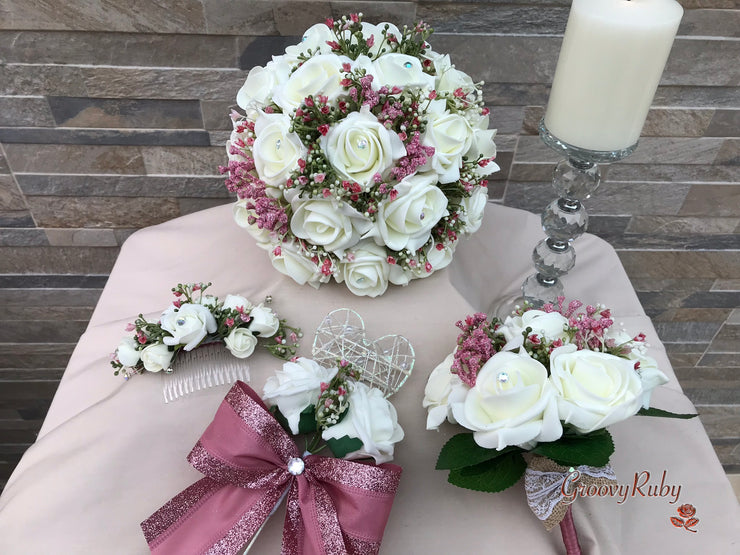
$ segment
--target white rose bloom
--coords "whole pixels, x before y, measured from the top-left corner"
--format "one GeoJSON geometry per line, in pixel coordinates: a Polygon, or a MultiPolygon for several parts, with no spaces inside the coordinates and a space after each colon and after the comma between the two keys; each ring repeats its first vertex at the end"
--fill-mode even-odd
{"type": "Polygon", "coordinates": [[[319,143],[328,160],[342,178],[356,182],[365,187],[372,185],[375,174],[383,174],[390,168],[394,166],[397,160],[406,155],[406,149],[396,133],[385,128],[369,110],[368,106],[363,106],[359,112],[353,112],[329,129],[327,135],[321,137],[319,143]]]}
{"type": "Polygon", "coordinates": [[[376,225],[367,237],[373,237],[393,250],[399,251],[407,248],[414,251],[424,245],[429,238],[431,230],[441,218],[447,215],[447,198],[437,185],[437,175],[432,172],[414,174],[406,177],[396,185],[397,197],[392,201],[388,198],[379,203],[376,225]]]}
{"type": "Polygon", "coordinates": [[[239,306],[245,311],[249,311],[253,306],[248,299],[240,295],[229,294],[224,298],[222,309],[225,310],[236,310],[239,306]]]}
{"type": "Polygon", "coordinates": [[[300,44],[288,46],[285,50],[285,60],[296,66],[299,61],[298,57],[302,53],[308,53],[309,49],[314,54],[330,54],[332,49],[328,46],[327,41],[336,40],[332,31],[325,23],[317,23],[306,30],[303,35],[300,44]]]}
{"type": "Polygon", "coordinates": [[[456,374],[451,373],[451,367],[454,360],[454,353],[450,353],[430,374],[424,392],[423,407],[427,409],[428,413],[426,426],[427,430],[437,429],[441,423],[447,420],[454,424],[456,421],[450,409],[450,403],[463,401],[469,389],[456,374]]]}
{"type": "Polygon", "coordinates": [[[333,199],[315,199],[307,200],[297,197],[293,203],[293,215],[290,222],[291,230],[295,236],[308,240],[311,244],[323,246],[327,251],[334,253],[341,257],[345,249],[357,243],[362,235],[372,227],[372,222],[347,203],[333,199]]]}
{"type": "Polygon", "coordinates": [[[551,342],[560,339],[564,341],[569,340],[565,329],[568,324],[568,319],[558,312],[548,312],[534,309],[526,311],[522,316],[508,316],[498,331],[508,340],[503,350],[513,350],[522,346],[524,340],[523,331],[528,327],[532,328],[532,334],[536,334],[544,341],[551,342]]]}
{"type": "Polygon", "coordinates": [[[133,367],[140,361],[140,353],[137,349],[137,343],[132,337],[126,337],[120,343],[116,351],[118,361],[126,367],[133,367]]]}
{"type": "Polygon", "coordinates": [[[263,107],[268,104],[276,88],[281,84],[287,81],[290,71],[290,66],[278,58],[277,61],[268,62],[265,67],[256,66],[250,70],[245,82],[238,92],[236,99],[238,106],[245,110],[254,107],[263,107]]]}
{"type": "Polygon", "coordinates": [[[428,90],[434,89],[434,76],[424,73],[420,60],[416,57],[398,53],[390,53],[382,56],[373,62],[374,68],[373,74],[375,78],[373,83],[377,82],[377,86],[386,86],[390,88],[395,86],[405,89],[416,87],[428,90]]]}
{"type": "Polygon", "coordinates": [[[350,385],[349,402],[349,408],[341,422],[324,430],[321,437],[325,440],[332,439],[339,439],[345,436],[361,439],[363,445],[359,450],[347,454],[344,458],[349,459],[359,459],[371,457],[379,464],[392,461],[394,452],[394,444],[402,440],[404,436],[403,430],[399,424],[396,410],[379,389],[370,387],[362,382],[358,382],[350,385]]]}
{"type": "Polygon", "coordinates": [[[632,361],[609,354],[587,350],[576,350],[576,345],[568,345],[554,349],[550,357],[551,380],[558,394],[558,410],[560,419],[569,424],[583,434],[606,427],[636,414],[642,405],[643,391],[640,379],[632,361]]]}
{"type": "Polygon", "coordinates": [[[433,242],[425,248],[425,252],[427,260],[432,267],[432,272],[426,272],[426,269],[418,265],[416,269],[420,277],[426,277],[432,275],[433,272],[443,269],[449,265],[452,261],[456,244],[446,245],[443,249],[439,250],[436,243],[433,242]]]}
{"type": "Polygon", "coordinates": [[[272,337],[277,331],[280,325],[279,319],[273,312],[271,308],[265,306],[261,303],[251,309],[249,315],[251,319],[248,324],[248,327],[251,332],[262,337],[272,337]]]}
{"type": "Polygon", "coordinates": [[[233,356],[240,358],[247,358],[253,353],[258,341],[256,337],[247,329],[242,327],[232,329],[230,333],[224,338],[224,343],[233,356]]]}
{"type": "MultiPolygon", "coordinates": [[[[474,160],[481,156],[486,159],[490,159],[495,157],[497,152],[495,143],[493,139],[497,130],[475,128],[473,131],[473,137],[471,143],[470,148],[466,154],[469,160],[474,160]]],[[[485,166],[477,165],[475,169],[476,175],[483,177],[499,171],[500,167],[493,161],[489,161],[485,166]]]]}
{"type": "Polygon", "coordinates": [[[336,278],[339,283],[345,282],[349,290],[355,295],[375,297],[384,293],[388,287],[390,267],[388,263],[385,249],[369,240],[363,240],[351,249],[352,260],[343,259],[339,264],[339,272],[336,278]]]}
{"type": "Polygon", "coordinates": [[[174,353],[170,351],[166,345],[157,343],[147,346],[141,352],[141,359],[146,370],[152,372],[158,372],[169,367],[174,353]]]}
{"type": "Polygon", "coordinates": [[[629,355],[629,360],[635,363],[640,362],[636,371],[641,382],[643,391],[642,400],[642,406],[646,409],[650,407],[650,399],[653,389],[658,386],[668,383],[669,379],[659,368],[656,360],[651,357],[637,353],[634,351],[629,355]]]}
{"type": "Polygon", "coordinates": [[[394,24],[386,22],[382,22],[375,25],[363,21],[361,24],[363,36],[367,41],[372,35],[374,42],[373,46],[370,49],[370,53],[374,58],[380,51],[383,47],[388,53],[389,49],[389,43],[385,39],[382,32],[385,30],[387,36],[395,36],[397,40],[400,40],[402,34],[394,24]],[[385,29],[387,25],[387,30],[385,29]]]}
{"type": "Polygon", "coordinates": [[[477,186],[470,195],[472,196],[463,199],[461,204],[464,209],[464,213],[461,218],[465,221],[465,226],[463,230],[466,233],[474,233],[481,227],[484,215],[486,205],[488,201],[488,192],[486,187],[477,186]]]}
{"type": "Polygon", "coordinates": [[[204,295],[199,299],[198,304],[209,307],[215,307],[217,304],[217,299],[218,298],[213,295],[208,294],[204,295]]]}
{"type": "Polygon", "coordinates": [[[471,388],[464,400],[451,403],[452,414],[459,424],[473,431],[475,443],[485,448],[501,450],[510,445],[530,446],[537,442],[554,441],[562,435],[562,428],[559,420],[554,388],[548,379],[546,367],[524,353],[499,352],[489,359],[478,373],[475,386],[471,388]]]}
{"type": "Polygon", "coordinates": [[[250,224],[250,218],[254,218],[253,213],[245,207],[249,201],[248,199],[240,199],[234,203],[233,208],[234,220],[239,226],[245,229],[253,237],[260,248],[269,249],[271,240],[271,231],[268,229],[260,229],[257,225],[256,221],[250,224]]]}
{"type": "Polygon", "coordinates": [[[285,362],[281,371],[277,371],[274,376],[269,377],[264,385],[263,398],[268,404],[276,405],[287,421],[292,432],[297,435],[301,412],[308,407],[315,404],[319,397],[322,383],[329,383],[339,370],[335,367],[328,369],[321,366],[313,360],[301,357],[294,362],[285,362]]]}
{"type": "Polygon", "coordinates": [[[435,148],[434,154],[422,168],[427,169],[432,169],[438,174],[440,183],[450,183],[456,181],[460,178],[460,170],[463,155],[469,151],[473,137],[473,130],[467,120],[463,116],[446,111],[446,100],[435,100],[431,101],[427,113],[427,123],[426,130],[422,138],[422,144],[435,148]]]}
{"type": "Polygon", "coordinates": [[[208,333],[214,333],[217,329],[217,322],[208,307],[199,304],[185,303],[179,309],[172,305],[161,315],[161,328],[173,335],[162,337],[165,345],[174,346],[184,344],[183,350],[189,351],[198,346],[208,333]]]}
{"type": "Polygon", "coordinates": [[[286,82],[276,89],[273,100],[287,114],[294,112],[304,101],[305,97],[312,96],[325,95],[330,100],[334,100],[345,91],[340,83],[344,76],[342,68],[342,63],[351,62],[349,58],[337,56],[333,54],[323,54],[312,57],[292,73],[286,82]]]}
{"type": "Polygon", "coordinates": [[[261,114],[255,122],[255,140],[252,150],[255,166],[261,180],[274,187],[284,184],[290,175],[298,166],[298,160],[306,153],[306,149],[301,142],[297,134],[289,131],[291,125],[289,116],[282,114],[261,114]]]}
{"type": "Polygon", "coordinates": [[[445,55],[433,61],[435,66],[436,78],[435,86],[438,91],[443,92],[454,92],[457,88],[462,88],[467,91],[471,90],[475,86],[472,78],[466,73],[455,68],[451,63],[449,55],[445,55]]]}
{"type": "Polygon", "coordinates": [[[317,289],[321,283],[329,282],[330,276],[324,276],[321,272],[319,267],[306,255],[297,242],[291,243],[283,243],[277,248],[270,249],[269,254],[273,267],[281,273],[290,277],[299,285],[308,284],[317,289]]]}

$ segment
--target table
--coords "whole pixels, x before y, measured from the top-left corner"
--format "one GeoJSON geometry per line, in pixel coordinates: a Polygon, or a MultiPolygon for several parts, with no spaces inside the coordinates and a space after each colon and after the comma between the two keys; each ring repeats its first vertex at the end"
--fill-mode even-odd
{"type": "MultiPolygon", "coordinates": [[[[171,301],[170,288],[178,282],[213,281],[213,294],[239,293],[256,302],[271,294],[275,311],[307,332],[300,353],[310,356],[310,338],[325,314],[336,308],[351,307],[362,315],[372,336],[398,332],[410,339],[417,353],[415,371],[402,390],[392,397],[407,438],[396,447],[396,460],[405,470],[380,552],[389,554],[564,553],[558,529],[548,534],[527,507],[521,482],[503,493],[485,494],[456,488],[446,483],[446,473],[433,470],[440,446],[460,428],[445,425],[440,432],[426,431],[422,396],[428,373],[453,349],[458,331],[453,322],[475,311],[486,311],[517,291],[520,283],[531,272],[530,251],[542,234],[537,215],[489,204],[482,229],[459,246],[453,265],[406,287],[391,287],[383,297],[372,299],[352,296],[342,285],[328,284],[317,291],[274,272],[264,251],[233,223],[229,206],[217,207],[136,232],[126,241],[88,326],[74,351],[36,443],[24,455],[0,499],[0,554],[133,554],[149,552],[138,524],[176,494],[201,476],[184,460],[229,388],[216,387],[164,404],[160,375],[144,374],[126,382],[113,376],[108,359],[123,335],[125,325],[140,312],[155,318],[171,301]]],[[[614,498],[578,499],[573,509],[584,553],[740,553],[740,509],[700,421],[636,417],[610,428],[617,447],[612,462],[620,484],[632,484],[636,473],[651,472],[651,484],[681,485],[678,504],[665,497],[628,497],[622,505],[614,498]],[[673,526],[669,519],[684,502],[697,507],[697,534],[673,526]]],[[[614,250],[604,241],[587,234],[577,241],[578,265],[564,280],[570,297],[606,304],[630,332],[646,332],[653,356],[672,381],[654,392],[652,405],[677,412],[694,411],[677,382],[650,320],[646,317],[614,250]]],[[[268,523],[251,553],[278,553],[282,528],[281,510],[268,523]]],[[[250,357],[251,384],[257,391],[281,362],[264,353],[250,357]]]]}

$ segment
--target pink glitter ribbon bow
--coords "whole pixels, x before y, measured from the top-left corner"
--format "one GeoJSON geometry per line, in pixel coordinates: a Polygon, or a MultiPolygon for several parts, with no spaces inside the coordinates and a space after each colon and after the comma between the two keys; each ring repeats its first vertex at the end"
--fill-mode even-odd
{"type": "Polygon", "coordinates": [[[153,554],[233,554],[242,549],[257,533],[287,490],[287,503],[282,544],[282,555],[374,554],[378,551],[401,475],[401,468],[392,464],[372,465],[313,455],[302,457],[298,447],[269,412],[257,394],[243,382],[236,382],[220,406],[213,420],[189,455],[187,460],[205,476],[172,499],[140,525],[153,554]]]}

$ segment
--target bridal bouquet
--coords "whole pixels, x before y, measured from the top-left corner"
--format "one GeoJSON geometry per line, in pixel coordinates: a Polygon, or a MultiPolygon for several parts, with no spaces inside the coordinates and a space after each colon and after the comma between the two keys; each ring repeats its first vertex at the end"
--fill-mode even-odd
{"type": "Polygon", "coordinates": [[[115,375],[122,373],[125,379],[144,372],[171,372],[176,359],[181,353],[191,351],[199,346],[214,343],[223,343],[233,356],[242,359],[251,356],[260,343],[276,357],[287,359],[295,354],[301,334],[300,330],[287,325],[285,320],[281,320],[265,303],[254,305],[243,296],[229,294],[221,302],[216,296],[203,294],[211,284],[189,284],[179,284],[172,290],[175,300],[161,315],[157,322],[149,322],[140,314],[133,323],[127,325],[126,330],[134,334],[123,339],[116,350],[111,361],[115,375]]]}
{"type": "Polygon", "coordinates": [[[479,229],[487,197],[487,176],[499,169],[495,162],[494,130],[488,130],[488,109],[483,106],[481,85],[453,66],[448,56],[433,51],[427,40],[433,31],[423,23],[401,30],[391,23],[367,24],[356,14],[309,27],[299,44],[288,47],[283,55],[276,56],[264,67],[253,67],[236,99],[244,114],[232,112],[233,131],[227,145],[228,167],[222,167],[228,189],[239,197],[234,207],[235,222],[246,229],[268,253],[274,267],[299,283],[318,287],[334,278],[356,295],[376,296],[385,293],[389,283],[403,285],[448,266],[460,238],[479,229]]]}
{"type": "Polygon", "coordinates": [[[582,303],[574,300],[566,307],[561,296],[556,307],[547,303],[541,311],[525,306],[503,321],[478,313],[456,324],[462,330],[455,351],[432,371],[425,389],[423,405],[428,410],[427,429],[437,429],[446,419],[468,430],[453,437],[441,448],[437,469],[449,470],[448,482],[460,487],[489,492],[501,491],[513,485],[524,475],[529,504],[548,529],[570,516],[568,501],[562,498],[568,473],[576,472],[585,479],[613,481],[614,475],[608,463],[615,446],[606,427],[636,415],[688,418],[696,415],[678,415],[649,407],[652,389],[668,381],[653,358],[647,356],[644,333],[634,336],[614,327],[610,310],[601,306],[588,306],[581,312],[582,303]]]}

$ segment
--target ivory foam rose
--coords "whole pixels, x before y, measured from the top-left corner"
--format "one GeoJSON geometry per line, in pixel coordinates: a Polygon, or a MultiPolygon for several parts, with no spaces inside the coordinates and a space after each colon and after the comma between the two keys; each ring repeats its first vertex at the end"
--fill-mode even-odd
{"type": "Polygon", "coordinates": [[[211,312],[207,307],[200,304],[187,303],[178,308],[172,305],[161,315],[161,328],[172,335],[163,337],[164,344],[171,346],[185,344],[183,348],[187,352],[198,346],[208,333],[214,333],[217,328],[216,320],[211,312]]]}

